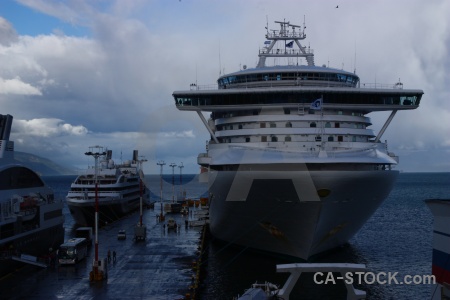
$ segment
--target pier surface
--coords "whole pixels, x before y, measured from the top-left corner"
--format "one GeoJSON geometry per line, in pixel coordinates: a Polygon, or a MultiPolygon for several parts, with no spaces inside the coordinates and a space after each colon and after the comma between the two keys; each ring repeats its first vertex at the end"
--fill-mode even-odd
{"type": "MultiPolygon", "coordinates": [[[[143,217],[143,222],[147,227],[147,237],[145,241],[134,242],[134,226],[139,222],[139,212],[135,213],[104,227],[99,230],[99,259],[106,258],[108,250],[117,252],[117,261],[108,263],[108,279],[98,282],[89,282],[89,273],[92,269],[92,261],[94,257],[94,246],[89,251],[89,256],[74,266],[58,266],[42,269],[29,265],[24,265],[12,273],[0,279],[1,299],[111,299],[182,299],[189,291],[194,273],[192,269],[192,263],[197,257],[197,252],[201,235],[201,227],[194,228],[185,226],[186,217],[179,214],[168,214],[164,222],[159,222],[156,216],[160,211],[157,204],[155,209],[144,210],[143,217]],[[173,230],[163,226],[167,221],[168,217],[173,217],[177,223],[181,225],[178,231],[173,230]],[[118,240],[117,235],[120,229],[126,230],[127,236],[125,240],[118,240]]],[[[65,240],[71,237],[66,235],[65,240]]]]}

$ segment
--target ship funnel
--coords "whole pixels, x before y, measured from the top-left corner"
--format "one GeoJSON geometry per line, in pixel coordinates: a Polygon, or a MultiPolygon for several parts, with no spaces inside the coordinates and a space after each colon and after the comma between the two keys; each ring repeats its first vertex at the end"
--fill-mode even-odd
{"type": "Polygon", "coordinates": [[[136,162],[138,161],[138,150],[133,150],[133,161],[136,162]]]}
{"type": "Polygon", "coordinates": [[[13,117],[10,115],[1,115],[0,113],[0,158],[4,158],[13,159],[14,157],[14,143],[13,141],[9,141],[12,124],[13,117]]]}
{"type": "Polygon", "coordinates": [[[107,161],[109,161],[112,157],[112,150],[107,150],[106,162],[107,161]]]}
{"type": "Polygon", "coordinates": [[[9,115],[0,115],[0,140],[9,140],[12,123],[13,118],[12,116],[8,114],[9,115]]]}

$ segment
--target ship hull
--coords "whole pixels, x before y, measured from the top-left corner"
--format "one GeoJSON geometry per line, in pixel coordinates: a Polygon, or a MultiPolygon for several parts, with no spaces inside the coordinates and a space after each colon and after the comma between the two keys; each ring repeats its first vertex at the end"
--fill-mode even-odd
{"type": "MultiPolygon", "coordinates": [[[[104,225],[115,221],[139,208],[140,202],[139,198],[127,199],[116,199],[112,198],[110,199],[102,199],[99,203],[98,209],[99,211],[99,225],[104,225]]],[[[95,226],[95,200],[87,199],[89,200],[75,200],[67,199],[68,206],[71,214],[77,224],[84,226],[95,226]]]]}
{"type": "Polygon", "coordinates": [[[346,243],[365,223],[388,195],[392,188],[398,173],[397,171],[310,171],[306,170],[294,171],[210,171],[209,177],[210,193],[210,230],[213,236],[224,241],[246,247],[303,260],[307,260],[317,254],[334,248],[346,243]]]}

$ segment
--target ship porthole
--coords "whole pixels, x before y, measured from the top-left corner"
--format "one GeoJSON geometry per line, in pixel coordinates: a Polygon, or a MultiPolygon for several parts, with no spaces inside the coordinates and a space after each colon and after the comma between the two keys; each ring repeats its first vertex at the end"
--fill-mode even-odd
{"type": "Polygon", "coordinates": [[[322,198],[326,197],[332,192],[328,189],[318,189],[317,192],[318,196],[322,198]]]}

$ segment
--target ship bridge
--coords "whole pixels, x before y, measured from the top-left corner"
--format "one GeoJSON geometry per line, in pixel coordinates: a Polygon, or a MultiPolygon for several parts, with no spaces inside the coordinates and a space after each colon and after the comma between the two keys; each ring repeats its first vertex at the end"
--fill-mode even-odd
{"type": "Polygon", "coordinates": [[[243,110],[260,109],[266,107],[298,108],[302,111],[307,110],[312,102],[320,98],[323,103],[323,109],[356,110],[365,113],[373,111],[410,110],[418,107],[423,94],[423,90],[418,90],[376,88],[342,88],[320,87],[273,87],[275,88],[229,89],[175,91],[173,95],[177,108],[181,110],[192,111],[204,111],[243,110]]]}
{"type": "Polygon", "coordinates": [[[359,77],[352,73],[345,71],[326,67],[306,66],[276,66],[272,67],[266,67],[262,68],[246,69],[233,73],[222,76],[217,81],[219,89],[246,88],[265,87],[288,86],[315,86],[338,87],[357,87],[359,84],[359,77]]]}

